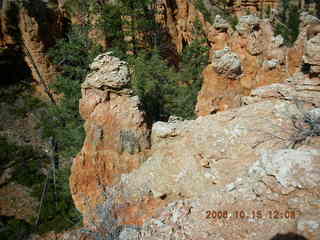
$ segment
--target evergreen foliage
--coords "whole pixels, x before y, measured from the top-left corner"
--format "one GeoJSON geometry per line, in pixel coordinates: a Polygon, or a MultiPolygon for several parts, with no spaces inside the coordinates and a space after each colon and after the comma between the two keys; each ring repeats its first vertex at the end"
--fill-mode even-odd
{"type": "Polygon", "coordinates": [[[125,58],[127,50],[127,45],[125,41],[125,34],[122,30],[122,26],[123,24],[121,16],[122,16],[121,9],[116,5],[109,3],[100,7],[99,11],[100,13],[100,17],[98,20],[97,27],[102,30],[106,37],[108,44],[108,48],[112,49],[113,53],[121,58],[125,58]]]}
{"type": "MultiPolygon", "coordinates": [[[[71,228],[72,227],[81,225],[81,215],[74,205],[69,188],[69,184],[70,168],[62,168],[60,169],[56,169],[56,182],[54,186],[53,176],[49,175],[47,186],[47,190],[44,196],[43,203],[39,217],[39,222],[38,226],[33,226],[33,230],[39,234],[48,232],[53,230],[57,232],[61,232],[71,228]]],[[[44,189],[45,181],[42,181],[42,185],[36,185],[33,189],[33,196],[37,197],[40,200],[41,195],[44,189]]],[[[32,219],[34,223],[36,220],[36,216],[32,219]]]]}
{"type": "Polygon", "coordinates": [[[135,92],[141,99],[147,112],[153,121],[160,120],[167,120],[171,114],[187,119],[195,118],[194,110],[197,98],[198,91],[200,90],[202,82],[202,71],[208,63],[208,48],[204,46],[203,40],[196,40],[186,48],[181,55],[181,61],[177,69],[168,66],[168,63],[160,56],[159,51],[155,50],[150,53],[142,52],[131,58],[129,63],[133,67],[133,71],[132,87],[135,92]]]}
{"type": "Polygon", "coordinates": [[[100,17],[97,26],[99,28],[105,33],[109,47],[119,58],[127,58],[126,54],[129,52],[136,54],[141,50],[153,48],[155,44],[159,44],[161,40],[159,35],[161,31],[161,27],[156,23],[155,18],[156,11],[155,6],[155,0],[138,0],[134,1],[124,0],[120,0],[116,3],[108,3],[99,7],[97,11],[100,17]]]}
{"type": "Polygon", "coordinates": [[[32,226],[28,223],[23,220],[20,220],[13,217],[1,216],[0,217],[0,239],[11,240],[18,240],[27,239],[30,234],[31,234],[32,230],[32,226]]]}
{"type": "MultiPolygon", "coordinates": [[[[54,230],[55,231],[60,232],[80,223],[80,217],[79,213],[74,206],[71,196],[68,184],[68,178],[70,174],[70,170],[67,168],[62,168],[56,171],[56,184],[54,189],[53,176],[50,174],[48,179],[45,197],[41,211],[39,225],[37,226],[24,223],[14,219],[6,224],[8,229],[2,233],[3,237],[9,235],[13,232],[18,232],[26,227],[27,233],[33,232],[42,233],[54,230]]],[[[6,168],[12,168],[11,178],[1,185],[5,185],[11,181],[29,187],[31,191],[31,195],[40,201],[42,193],[43,192],[47,177],[43,174],[43,169],[48,169],[49,174],[51,170],[50,163],[47,155],[43,152],[34,150],[32,146],[28,145],[24,145],[20,146],[8,141],[6,137],[0,137],[0,176],[6,168]]],[[[28,219],[33,223],[35,223],[36,216],[32,219],[28,219]]],[[[14,238],[2,238],[5,239],[16,239],[14,238]]]]}
{"type": "Polygon", "coordinates": [[[20,184],[32,187],[33,185],[43,181],[44,175],[40,171],[40,166],[44,164],[45,155],[42,153],[33,149],[32,146],[19,146],[13,143],[11,143],[4,137],[0,136],[0,176],[6,168],[14,167],[11,179],[20,184]]]}
{"type": "Polygon", "coordinates": [[[89,27],[84,27],[74,26],[65,39],[59,40],[54,48],[51,49],[49,53],[54,63],[58,65],[62,71],[50,88],[61,96],[59,103],[56,105],[49,105],[47,115],[43,115],[42,123],[44,127],[44,137],[53,137],[57,140],[60,147],[60,153],[67,157],[75,156],[79,151],[82,145],[84,138],[83,121],[79,113],[79,100],[81,96],[81,84],[83,81],[89,70],[89,65],[97,54],[102,50],[88,38],[89,27]]]}
{"type": "Polygon", "coordinates": [[[280,22],[277,23],[275,28],[275,32],[276,34],[280,34],[283,36],[285,44],[289,46],[292,46],[299,34],[299,30],[300,20],[299,10],[297,6],[293,4],[291,4],[289,0],[283,0],[281,1],[282,5],[280,16],[280,22]]]}
{"type": "MultiPolygon", "coordinates": [[[[170,48],[170,43],[166,36],[166,32],[161,27],[155,20],[155,16],[156,12],[153,0],[141,0],[137,1],[121,0],[116,3],[109,3],[102,6],[98,9],[100,18],[98,22],[98,27],[103,30],[107,38],[110,48],[115,56],[128,61],[133,74],[132,85],[133,90],[141,99],[147,113],[153,121],[166,119],[171,115],[178,115],[185,118],[190,118],[194,117],[194,109],[196,102],[197,94],[200,89],[202,81],[201,73],[208,60],[207,50],[204,40],[197,40],[184,50],[182,55],[178,56],[181,62],[174,67],[170,66],[168,55],[168,48],[170,48]]],[[[204,35],[201,24],[198,19],[195,23],[195,33],[200,38],[204,35]]]]}
{"type": "Polygon", "coordinates": [[[196,0],[195,3],[194,2],[196,8],[202,13],[204,17],[207,22],[212,23],[212,17],[211,13],[207,8],[204,3],[203,0],[196,0]]]}

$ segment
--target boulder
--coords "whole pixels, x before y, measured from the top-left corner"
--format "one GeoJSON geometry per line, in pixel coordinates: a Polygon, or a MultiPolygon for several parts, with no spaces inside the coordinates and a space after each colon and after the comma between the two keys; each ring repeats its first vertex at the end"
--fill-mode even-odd
{"type": "Polygon", "coordinates": [[[81,85],[82,89],[90,88],[94,88],[98,89],[102,88],[119,89],[126,87],[130,81],[128,74],[129,74],[127,64],[123,61],[118,58],[111,56],[112,52],[107,52],[96,57],[90,67],[91,72],[89,74],[81,85]]]}
{"type": "Polygon", "coordinates": [[[320,153],[318,149],[286,149],[289,139],[288,132],[291,128],[289,115],[298,113],[297,108],[292,104],[277,100],[251,105],[251,108],[243,107],[204,117],[182,124],[175,137],[168,137],[153,146],[153,154],[140,168],[129,174],[123,176],[121,181],[129,183],[135,179],[135,185],[125,185],[126,196],[133,198],[138,197],[141,192],[147,193],[151,192],[154,197],[168,199],[170,203],[159,209],[157,215],[144,221],[141,231],[141,239],[147,240],[160,239],[234,239],[238,240],[247,239],[253,240],[272,239],[278,236],[298,236],[313,240],[317,240],[319,228],[319,212],[317,208],[319,204],[320,153]]]}
{"type": "Polygon", "coordinates": [[[213,27],[215,27],[217,29],[221,30],[226,31],[230,28],[230,24],[222,17],[218,14],[219,15],[216,15],[213,25],[213,27]]]}
{"type": "Polygon", "coordinates": [[[307,12],[303,11],[302,13],[301,11],[300,17],[301,27],[304,27],[308,25],[316,23],[320,23],[320,20],[316,17],[312,15],[307,12]]]}
{"type": "Polygon", "coordinates": [[[260,20],[257,16],[251,15],[244,15],[246,16],[242,16],[239,18],[239,22],[236,26],[236,30],[241,34],[246,34],[250,33],[253,29],[254,27],[258,25],[260,20]]]}
{"type": "Polygon", "coordinates": [[[239,77],[242,72],[242,69],[240,60],[238,56],[229,49],[231,48],[224,48],[223,50],[215,51],[213,53],[212,62],[212,66],[217,73],[224,75],[229,78],[232,79],[239,77]]]}

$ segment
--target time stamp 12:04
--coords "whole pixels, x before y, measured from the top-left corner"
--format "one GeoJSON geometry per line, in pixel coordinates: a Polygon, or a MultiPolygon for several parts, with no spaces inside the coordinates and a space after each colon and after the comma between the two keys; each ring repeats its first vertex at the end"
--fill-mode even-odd
{"type": "Polygon", "coordinates": [[[205,211],[206,217],[208,219],[261,219],[295,219],[296,217],[296,211],[292,210],[281,211],[277,210],[270,210],[266,211],[258,210],[247,211],[241,210],[236,211],[218,210],[207,210],[209,211],[205,211]]]}

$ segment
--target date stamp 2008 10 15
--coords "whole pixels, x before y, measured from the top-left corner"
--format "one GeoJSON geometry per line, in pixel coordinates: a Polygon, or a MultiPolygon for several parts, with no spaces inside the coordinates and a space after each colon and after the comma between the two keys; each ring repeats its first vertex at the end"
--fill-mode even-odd
{"type": "Polygon", "coordinates": [[[218,219],[216,220],[222,219],[220,220],[227,219],[296,219],[297,215],[297,212],[293,210],[280,211],[278,210],[270,210],[266,211],[258,210],[247,211],[241,210],[234,211],[220,210],[207,210],[206,212],[205,210],[206,218],[209,219],[218,219]]]}

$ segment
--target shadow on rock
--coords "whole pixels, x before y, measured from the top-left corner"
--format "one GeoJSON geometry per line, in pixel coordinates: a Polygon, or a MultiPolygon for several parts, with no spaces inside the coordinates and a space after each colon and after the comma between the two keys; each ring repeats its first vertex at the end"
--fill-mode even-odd
{"type": "Polygon", "coordinates": [[[300,235],[293,233],[288,233],[286,234],[278,234],[276,235],[272,238],[269,240],[308,240],[308,239],[304,237],[301,235],[300,235]]]}

